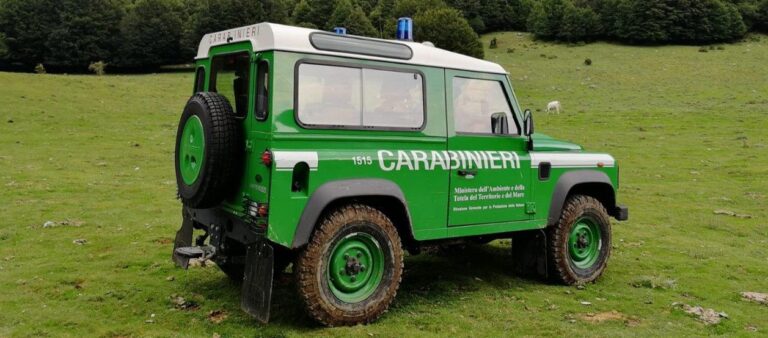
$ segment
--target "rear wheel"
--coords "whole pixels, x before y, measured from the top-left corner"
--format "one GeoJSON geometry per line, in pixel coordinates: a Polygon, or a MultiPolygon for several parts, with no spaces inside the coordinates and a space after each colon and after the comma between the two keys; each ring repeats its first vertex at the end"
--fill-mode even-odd
{"type": "Polygon", "coordinates": [[[230,280],[235,283],[242,283],[244,276],[244,270],[245,266],[241,263],[235,263],[223,262],[221,263],[217,263],[217,265],[221,271],[225,273],[230,280]]]}
{"type": "Polygon", "coordinates": [[[310,315],[319,322],[329,326],[350,325],[372,322],[385,312],[394,299],[401,280],[403,268],[403,252],[398,234],[390,219],[379,210],[363,205],[349,205],[329,214],[321,221],[308,246],[299,255],[295,271],[299,293],[310,315]]]}
{"type": "Polygon", "coordinates": [[[550,275],[557,281],[568,285],[581,284],[592,282],[602,275],[606,267],[611,250],[611,229],[609,215],[601,202],[591,196],[577,195],[568,199],[562,213],[558,223],[549,229],[548,240],[548,265],[550,269],[550,275]]]}

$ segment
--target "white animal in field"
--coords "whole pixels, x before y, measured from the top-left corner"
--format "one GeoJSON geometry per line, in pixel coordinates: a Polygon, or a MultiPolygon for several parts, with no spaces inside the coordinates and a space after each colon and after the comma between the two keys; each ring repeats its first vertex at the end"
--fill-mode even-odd
{"type": "Polygon", "coordinates": [[[561,104],[559,101],[551,101],[553,102],[549,102],[547,106],[547,111],[548,113],[553,111],[557,113],[558,114],[560,113],[562,109],[561,104]]]}

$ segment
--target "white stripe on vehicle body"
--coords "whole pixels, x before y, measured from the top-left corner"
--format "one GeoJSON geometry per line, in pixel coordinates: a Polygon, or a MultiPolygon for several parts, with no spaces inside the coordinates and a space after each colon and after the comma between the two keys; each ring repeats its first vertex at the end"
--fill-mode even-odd
{"type": "Polygon", "coordinates": [[[305,151],[273,151],[273,158],[276,170],[281,171],[292,171],[297,164],[303,162],[307,163],[308,166],[311,171],[316,171],[318,167],[318,156],[317,152],[305,151]]]}
{"type": "Polygon", "coordinates": [[[532,168],[538,168],[540,163],[549,162],[552,167],[585,168],[591,168],[598,167],[598,163],[602,163],[604,167],[615,167],[615,160],[612,156],[607,154],[591,153],[554,152],[531,152],[530,155],[532,168]]]}

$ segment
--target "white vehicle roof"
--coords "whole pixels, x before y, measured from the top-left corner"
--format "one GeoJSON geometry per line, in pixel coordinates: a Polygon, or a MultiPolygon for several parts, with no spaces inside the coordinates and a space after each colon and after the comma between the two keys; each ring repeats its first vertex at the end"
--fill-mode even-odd
{"type": "Polygon", "coordinates": [[[498,64],[415,42],[366,38],[373,41],[396,43],[406,45],[411,48],[413,54],[411,58],[406,60],[360,54],[322,50],[315,48],[310,41],[310,34],[318,32],[329,33],[324,31],[269,23],[260,23],[214,33],[207,34],[201,39],[196,59],[208,58],[211,47],[242,41],[250,41],[253,47],[254,52],[274,50],[338,56],[427,66],[491,73],[506,74],[505,70],[498,64]]]}

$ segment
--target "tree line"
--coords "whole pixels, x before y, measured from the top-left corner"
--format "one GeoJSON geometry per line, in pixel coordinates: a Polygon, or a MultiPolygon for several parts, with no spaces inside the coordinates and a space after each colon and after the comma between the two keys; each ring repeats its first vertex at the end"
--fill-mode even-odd
{"type": "Polygon", "coordinates": [[[690,44],[723,42],[741,39],[749,30],[768,32],[768,0],[542,0],[533,5],[527,21],[527,28],[540,38],[571,41],[611,40],[636,44],[652,44],[681,43],[690,44]]]}
{"type": "Polygon", "coordinates": [[[538,38],[575,42],[601,39],[640,44],[685,43],[706,43],[737,40],[750,31],[768,31],[768,0],[0,0],[0,65],[19,65],[28,69],[42,63],[48,69],[83,70],[92,62],[103,61],[113,67],[129,69],[149,69],[164,65],[190,62],[201,38],[206,33],[266,21],[329,30],[337,26],[345,26],[350,34],[389,38],[394,38],[397,17],[409,16],[414,18],[415,38],[419,41],[430,41],[439,47],[478,57],[484,56],[478,34],[495,31],[530,31],[538,38]]]}

